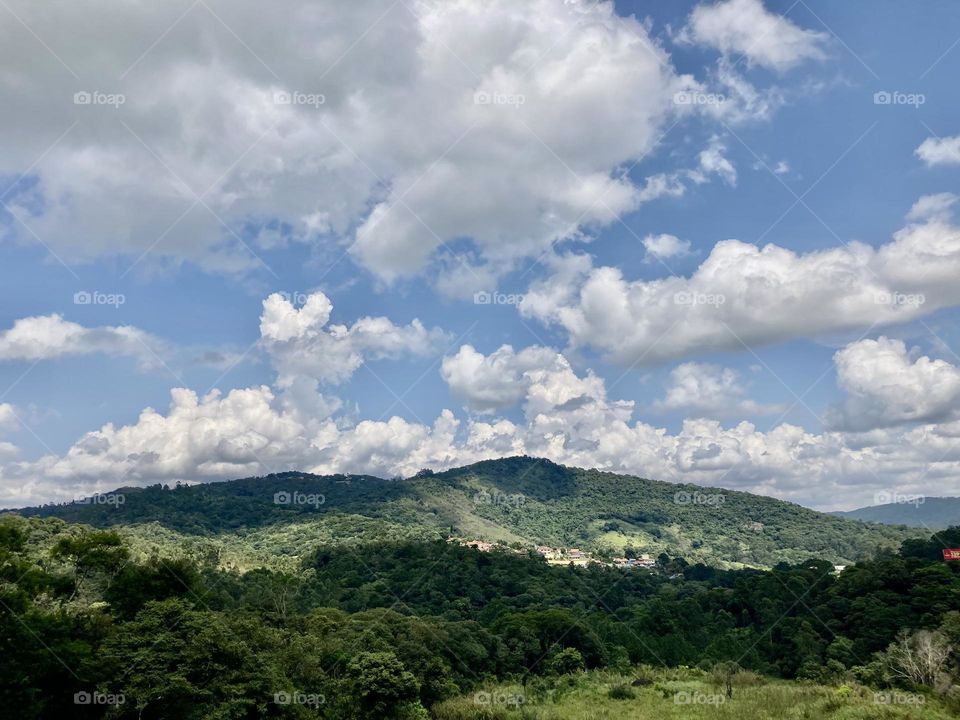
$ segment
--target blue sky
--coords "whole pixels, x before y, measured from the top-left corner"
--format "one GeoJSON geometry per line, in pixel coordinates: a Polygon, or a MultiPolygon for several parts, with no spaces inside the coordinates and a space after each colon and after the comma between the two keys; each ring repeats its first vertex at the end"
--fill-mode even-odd
{"type": "Polygon", "coordinates": [[[180,4],[140,14],[105,0],[75,19],[72,35],[24,1],[0,15],[4,107],[0,190],[0,502],[7,505],[67,499],[120,484],[221,479],[293,468],[398,474],[520,452],[646,476],[748,489],[827,509],[870,504],[877,498],[960,493],[951,442],[960,429],[953,407],[960,394],[957,273],[960,255],[952,208],[960,164],[957,77],[960,7],[951,2],[903,3],[728,0],[722,2],[488,3],[479,10],[432,3],[360,3],[348,12],[311,13],[299,5],[261,27],[241,3],[180,4]],[[664,281],[684,293],[723,294],[723,305],[684,311],[664,281]],[[222,395],[169,410],[172,388],[222,395]],[[527,297],[522,303],[477,304],[476,291],[527,297]],[[82,292],[122,295],[122,304],[77,304],[82,292]],[[323,94],[322,105],[298,105],[297,95],[323,94]],[[659,258],[644,245],[668,235],[659,258]],[[747,252],[772,244],[774,255],[747,252]]]}

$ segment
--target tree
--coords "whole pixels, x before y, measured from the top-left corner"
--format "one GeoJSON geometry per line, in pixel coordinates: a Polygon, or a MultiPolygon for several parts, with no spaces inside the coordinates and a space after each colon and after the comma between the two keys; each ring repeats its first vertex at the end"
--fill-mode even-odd
{"type": "Polygon", "coordinates": [[[893,677],[913,684],[934,687],[945,671],[952,649],[945,636],[939,632],[920,630],[911,635],[901,634],[898,640],[890,645],[887,652],[888,667],[893,677]]]}
{"type": "Polygon", "coordinates": [[[742,669],[738,663],[731,661],[724,661],[714,665],[711,673],[714,683],[725,688],[726,698],[733,698],[733,690],[734,678],[742,669]]]}
{"type": "Polygon", "coordinates": [[[361,717],[393,718],[398,716],[407,706],[417,701],[420,688],[419,683],[414,675],[408,671],[393,652],[362,652],[350,661],[347,667],[347,684],[351,701],[359,705],[364,713],[361,717]]]}
{"type": "Polygon", "coordinates": [[[585,668],[584,660],[582,654],[575,648],[565,648],[557,653],[548,661],[548,671],[553,674],[559,675],[563,675],[581,671],[585,668]]]}

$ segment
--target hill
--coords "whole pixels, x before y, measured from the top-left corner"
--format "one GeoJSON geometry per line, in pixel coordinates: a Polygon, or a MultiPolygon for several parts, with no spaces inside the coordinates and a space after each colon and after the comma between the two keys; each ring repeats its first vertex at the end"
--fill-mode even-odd
{"type": "Polygon", "coordinates": [[[288,473],[207,484],[126,488],[83,502],[27,508],[16,511],[23,516],[53,517],[103,528],[116,528],[147,553],[157,547],[193,555],[215,555],[223,564],[242,568],[295,562],[317,545],[457,536],[528,547],[534,544],[579,548],[602,554],[661,553],[724,567],[768,567],[780,562],[801,562],[812,555],[841,564],[872,555],[880,548],[895,548],[915,531],[866,523],[817,512],[791,503],[742,492],[668,483],[613,473],[567,467],[537,458],[515,457],[483,462],[438,473],[426,470],[407,480],[387,480],[367,475],[319,475],[288,473]]]}
{"type": "Polygon", "coordinates": [[[840,517],[890,525],[902,525],[933,530],[943,529],[960,524],[960,497],[920,497],[907,502],[891,503],[865,507],[853,510],[832,513],[840,517]]]}

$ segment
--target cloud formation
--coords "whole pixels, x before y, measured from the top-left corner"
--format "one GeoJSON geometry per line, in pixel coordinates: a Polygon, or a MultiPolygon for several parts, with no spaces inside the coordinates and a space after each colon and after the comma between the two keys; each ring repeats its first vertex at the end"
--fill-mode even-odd
{"type": "Polygon", "coordinates": [[[838,383],[847,395],[842,404],[831,410],[831,423],[843,429],[862,430],[901,425],[905,423],[940,422],[960,418],[960,369],[948,362],[909,352],[904,342],[882,336],[874,340],[863,340],[849,345],[836,353],[834,360],[836,366],[838,383]]]}
{"type": "Polygon", "coordinates": [[[739,54],[746,57],[748,61],[777,71],[788,70],[807,60],[819,60],[826,57],[825,46],[829,37],[827,33],[802,28],[783,16],[768,11],[760,0],[724,0],[716,3],[698,5],[691,14],[687,26],[681,31],[680,40],[714,48],[727,55],[739,54]]]}
{"type": "Polygon", "coordinates": [[[146,366],[151,366],[159,362],[159,354],[163,352],[163,343],[143,330],[130,326],[105,326],[89,328],[66,320],[58,314],[17,319],[11,328],[0,331],[0,361],[41,361],[68,355],[98,353],[136,357],[146,366]]]}
{"type": "Polygon", "coordinates": [[[915,153],[928,167],[960,164],[960,136],[941,138],[928,138],[916,149],[915,153]]]}
{"type": "Polygon", "coordinates": [[[799,253],[770,243],[762,248],[736,240],[720,241],[690,277],[669,277],[652,280],[628,280],[618,267],[594,267],[588,256],[568,256],[553,260],[554,273],[532,285],[519,309],[523,315],[565,330],[573,348],[590,347],[602,353],[608,360],[624,366],[648,365],[715,350],[741,350],[799,337],[902,323],[960,303],[960,286],[954,280],[960,272],[960,230],[950,221],[945,195],[922,198],[910,213],[911,221],[887,243],[875,248],[857,241],[843,247],[799,253]]]}
{"type": "Polygon", "coordinates": [[[0,25],[1,91],[8,111],[0,119],[0,174],[31,173],[6,199],[12,215],[8,230],[26,243],[41,240],[69,262],[119,255],[127,262],[193,262],[215,272],[243,272],[258,267],[274,248],[301,242],[339,257],[347,246],[353,258],[385,282],[419,273],[456,239],[471,238],[480,264],[495,275],[590,226],[604,225],[657,196],[650,183],[625,177],[621,167],[653,150],[664,125],[679,111],[673,94],[695,82],[675,72],[668,56],[636,18],[618,16],[612,2],[533,0],[383,2],[383,0],[289,2],[282,13],[263,14],[252,0],[170,3],[148,9],[119,0],[64,5],[53,15],[29,0],[10,0],[10,9],[36,36],[14,21],[0,25]],[[37,50],[37,36],[58,56],[37,50]]]}
{"type": "Polygon", "coordinates": [[[698,417],[729,417],[735,415],[745,415],[770,414],[784,411],[784,406],[760,404],[744,397],[747,391],[741,381],[739,373],[731,368],[722,368],[714,364],[687,362],[677,366],[671,372],[665,396],[653,404],[653,408],[660,411],[687,411],[698,417]]]}

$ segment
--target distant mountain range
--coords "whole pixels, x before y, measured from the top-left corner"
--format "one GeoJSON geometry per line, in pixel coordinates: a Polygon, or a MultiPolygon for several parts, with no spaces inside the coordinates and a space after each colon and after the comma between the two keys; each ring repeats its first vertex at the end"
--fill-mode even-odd
{"type": "Polygon", "coordinates": [[[934,530],[960,525],[960,497],[920,497],[906,499],[905,501],[865,507],[849,511],[831,513],[840,517],[890,525],[904,525],[917,528],[927,528],[934,530]]]}
{"type": "Polygon", "coordinates": [[[317,545],[453,536],[527,546],[540,544],[622,555],[627,548],[656,557],[660,552],[723,567],[768,567],[782,561],[800,562],[814,556],[841,564],[867,557],[882,547],[897,548],[903,539],[924,534],[908,528],[869,524],[815,511],[788,502],[742,492],[667,483],[626,475],[567,467],[532,457],[511,457],[435,473],[427,470],[405,480],[388,480],[366,475],[320,476],[294,472],[222,482],[172,487],[125,488],[78,503],[27,508],[14,512],[121,530],[146,554],[157,550],[202,555],[238,569],[295,562],[317,545]]]}

